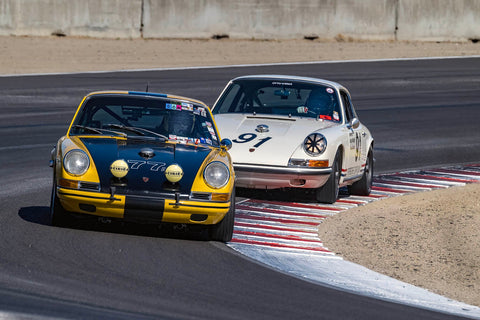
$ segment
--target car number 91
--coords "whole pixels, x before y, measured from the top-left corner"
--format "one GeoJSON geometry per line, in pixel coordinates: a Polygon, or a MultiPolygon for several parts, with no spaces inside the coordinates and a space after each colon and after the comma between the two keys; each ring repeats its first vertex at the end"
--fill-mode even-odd
{"type": "MultiPolygon", "coordinates": [[[[231,140],[235,143],[247,143],[252,141],[256,139],[257,137],[258,136],[254,133],[246,133],[239,135],[237,139],[231,140]]],[[[258,139],[258,142],[252,147],[256,148],[260,147],[263,144],[273,138],[271,137],[264,137],[266,138],[258,139]]]]}

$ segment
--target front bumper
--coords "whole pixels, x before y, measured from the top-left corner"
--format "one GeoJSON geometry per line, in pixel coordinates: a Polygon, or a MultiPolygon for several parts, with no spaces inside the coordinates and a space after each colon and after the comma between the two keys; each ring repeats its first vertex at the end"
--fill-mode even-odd
{"type": "Polygon", "coordinates": [[[159,223],[163,222],[193,224],[211,225],[219,223],[223,219],[230,207],[231,199],[225,202],[205,201],[197,201],[189,200],[188,195],[182,196],[178,200],[148,196],[130,195],[124,195],[116,194],[112,197],[110,194],[84,191],[62,188],[57,188],[57,194],[61,204],[64,209],[71,212],[85,214],[102,217],[106,217],[120,219],[127,221],[150,223],[159,223]]]}
{"type": "Polygon", "coordinates": [[[236,187],[263,189],[290,188],[290,187],[311,188],[318,188],[324,185],[328,179],[332,171],[331,167],[324,168],[291,166],[291,167],[234,163],[234,167],[236,175],[236,187]]]}

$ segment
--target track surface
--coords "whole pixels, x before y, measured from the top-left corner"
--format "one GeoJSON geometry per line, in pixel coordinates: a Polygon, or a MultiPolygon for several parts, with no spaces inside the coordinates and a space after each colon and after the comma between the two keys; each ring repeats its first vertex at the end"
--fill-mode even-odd
{"type": "Polygon", "coordinates": [[[279,273],[240,256],[222,244],[159,235],[153,230],[142,231],[114,226],[106,228],[62,229],[49,226],[47,220],[51,178],[48,162],[50,149],[64,132],[82,96],[90,91],[107,89],[144,90],[148,82],[150,90],[195,97],[211,104],[229,79],[243,74],[274,73],[321,77],[343,83],[350,89],[359,116],[372,132],[376,140],[377,173],[444,164],[476,162],[480,159],[480,137],[478,121],[480,117],[480,59],[444,59],[411,61],[347,63],[136,72],[0,78],[0,174],[1,178],[0,195],[0,310],[47,316],[119,319],[124,318],[198,318],[239,319],[252,318],[275,319],[310,318],[346,319],[447,319],[455,317],[376,300],[326,288],[279,273]]]}

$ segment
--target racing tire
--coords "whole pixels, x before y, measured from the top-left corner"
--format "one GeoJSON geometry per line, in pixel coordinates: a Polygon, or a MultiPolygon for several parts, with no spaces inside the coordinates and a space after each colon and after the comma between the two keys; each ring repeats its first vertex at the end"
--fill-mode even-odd
{"type": "Polygon", "coordinates": [[[222,221],[212,227],[210,231],[210,239],[214,241],[218,241],[226,243],[232,240],[234,227],[235,209],[235,189],[234,187],[231,197],[231,204],[229,210],[225,216],[222,221]]]}
{"type": "Polygon", "coordinates": [[[370,149],[366,161],[364,172],[362,178],[358,181],[348,186],[348,190],[351,195],[366,196],[370,195],[372,188],[373,174],[374,166],[373,151],[374,150],[370,149]]]}
{"type": "Polygon", "coordinates": [[[68,212],[63,208],[57,196],[56,191],[56,185],[53,185],[51,198],[50,209],[50,213],[51,225],[54,226],[59,227],[63,227],[70,226],[72,223],[72,218],[68,212]]]}
{"type": "Polygon", "coordinates": [[[341,160],[341,152],[342,151],[338,150],[335,156],[332,168],[332,172],[329,178],[325,184],[321,188],[316,189],[315,196],[317,201],[323,203],[327,203],[331,204],[335,203],[338,197],[339,193],[339,186],[341,174],[342,165],[341,160]]]}

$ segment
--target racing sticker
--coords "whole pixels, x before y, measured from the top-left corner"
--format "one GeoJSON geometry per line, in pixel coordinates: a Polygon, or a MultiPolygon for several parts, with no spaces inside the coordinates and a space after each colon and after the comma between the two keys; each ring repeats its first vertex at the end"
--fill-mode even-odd
{"type": "Polygon", "coordinates": [[[182,110],[187,111],[193,112],[194,111],[193,106],[193,104],[187,103],[183,103],[181,104],[182,110]]]}
{"type": "Polygon", "coordinates": [[[166,103],[166,109],[171,110],[177,110],[177,106],[176,104],[166,103]]]}
{"type": "Polygon", "coordinates": [[[297,113],[305,114],[308,113],[308,108],[304,106],[301,106],[297,108],[297,113]]]}
{"type": "Polygon", "coordinates": [[[275,81],[271,83],[273,84],[271,85],[278,86],[291,86],[294,84],[290,82],[279,82],[275,81]]]}
{"type": "Polygon", "coordinates": [[[193,113],[196,115],[199,115],[203,117],[207,117],[207,113],[205,109],[206,108],[201,107],[197,107],[193,109],[193,113]]]}
{"type": "Polygon", "coordinates": [[[327,88],[326,91],[327,93],[332,94],[334,93],[334,90],[331,88],[327,88]]]}
{"type": "Polygon", "coordinates": [[[333,111],[333,119],[337,121],[338,121],[340,120],[339,115],[340,114],[336,111],[333,111]]]}

